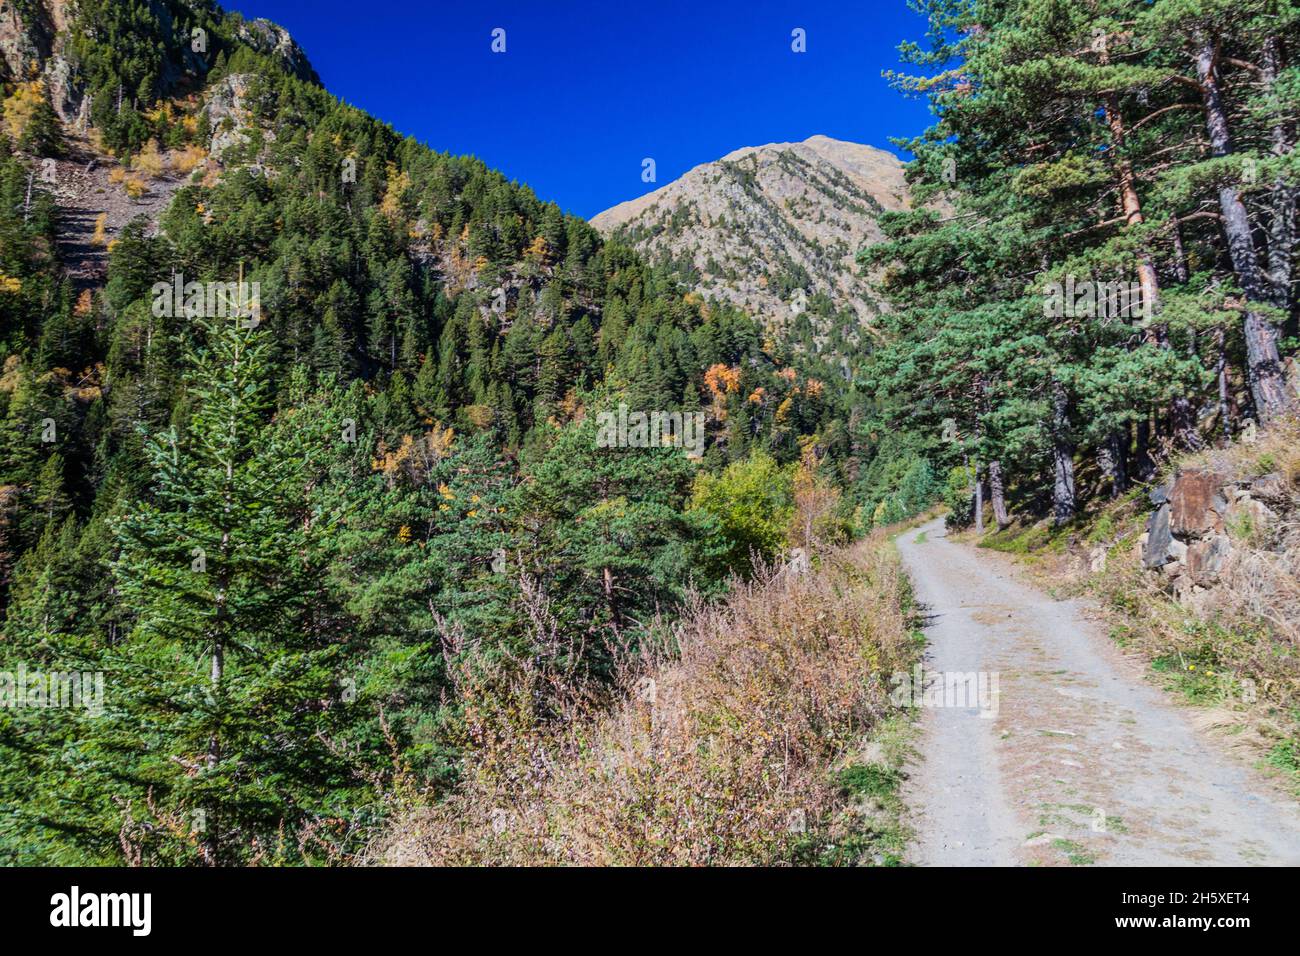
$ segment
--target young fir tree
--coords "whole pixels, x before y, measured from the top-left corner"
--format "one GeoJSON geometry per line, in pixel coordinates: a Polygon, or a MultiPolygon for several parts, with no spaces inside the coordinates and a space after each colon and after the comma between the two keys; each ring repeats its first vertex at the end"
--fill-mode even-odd
{"type": "Polygon", "coordinates": [[[237,319],[206,327],[206,348],[193,355],[189,378],[194,413],[183,428],[152,435],[145,447],[154,477],[151,496],[116,523],[121,552],[113,568],[121,601],[136,613],[129,637],[108,653],[111,689],[123,697],[112,711],[139,731],[137,776],[151,787],[148,805],[133,804],[127,812],[137,820],[156,815],[147,850],[161,858],[186,862],[192,855],[208,866],[245,862],[262,852],[298,852],[300,838],[321,828],[334,790],[345,787],[346,771],[327,743],[329,733],[348,720],[344,689],[350,637],[331,612],[319,583],[320,538],[329,532],[303,503],[302,461],[268,423],[273,381],[267,333],[237,319]],[[176,831],[175,819],[187,821],[190,830],[176,831]]]}

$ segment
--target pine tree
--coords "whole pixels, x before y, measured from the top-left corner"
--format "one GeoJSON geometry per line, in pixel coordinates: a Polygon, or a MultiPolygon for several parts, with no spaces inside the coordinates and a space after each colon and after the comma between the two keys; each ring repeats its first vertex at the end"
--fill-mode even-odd
{"type": "Polygon", "coordinates": [[[563,430],[521,487],[517,506],[523,526],[535,531],[523,544],[525,569],[534,569],[569,633],[618,634],[636,622],[645,620],[657,607],[679,598],[690,577],[692,530],[685,517],[695,466],[680,449],[663,447],[600,447],[598,415],[592,414],[563,430]]]}

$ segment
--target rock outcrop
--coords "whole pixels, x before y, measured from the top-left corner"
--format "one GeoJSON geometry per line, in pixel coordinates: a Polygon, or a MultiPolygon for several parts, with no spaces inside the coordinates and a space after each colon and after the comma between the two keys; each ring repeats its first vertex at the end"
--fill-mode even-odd
{"type": "MultiPolygon", "coordinates": [[[[63,123],[81,126],[85,120],[85,79],[64,54],[71,31],[79,30],[77,5],[69,0],[0,0],[0,81],[43,79],[53,107],[63,123]]],[[[241,43],[276,61],[281,68],[305,81],[319,85],[320,80],[301,47],[283,27],[264,19],[240,22],[235,36],[241,43]]],[[[184,42],[175,44],[160,60],[164,91],[184,90],[201,80],[211,64],[184,42]]],[[[175,36],[176,28],[171,9],[160,0],[148,0],[162,37],[175,36]]]]}
{"type": "MultiPolygon", "coordinates": [[[[238,73],[229,75],[210,85],[204,95],[212,136],[208,149],[211,160],[225,164],[227,150],[249,143],[254,126],[253,115],[247,104],[247,99],[253,80],[253,75],[238,73]]],[[[276,140],[275,130],[263,126],[261,131],[264,141],[269,143],[276,140]]]]}
{"type": "Polygon", "coordinates": [[[73,79],[73,70],[64,55],[69,16],[68,0],[31,0],[27,3],[18,3],[13,0],[0,0],[0,79],[7,82],[39,78],[43,80],[52,106],[63,121],[70,122],[75,118],[83,102],[82,91],[73,79]]]}
{"type": "Polygon", "coordinates": [[[43,3],[26,5],[7,0],[0,0],[0,74],[5,80],[25,79],[44,68],[46,60],[51,56],[55,33],[51,15],[43,3]]]}
{"type": "Polygon", "coordinates": [[[1214,585],[1234,555],[1233,536],[1246,536],[1267,528],[1277,517],[1267,503],[1279,501],[1287,491],[1281,475],[1270,474],[1244,479],[1206,468],[1181,469],[1174,477],[1150,493],[1154,507],[1139,543],[1143,567],[1164,575],[1172,592],[1181,599],[1214,585]]]}
{"type": "Polygon", "coordinates": [[[285,29],[267,19],[257,19],[241,24],[237,38],[261,54],[272,56],[284,70],[307,82],[319,85],[320,80],[301,47],[285,29]]]}

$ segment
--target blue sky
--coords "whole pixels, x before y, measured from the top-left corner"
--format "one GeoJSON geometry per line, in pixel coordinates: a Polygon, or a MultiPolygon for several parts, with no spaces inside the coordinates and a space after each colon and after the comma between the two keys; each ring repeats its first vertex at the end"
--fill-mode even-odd
{"type": "Polygon", "coordinates": [[[664,184],[699,163],[711,161],[739,147],[802,139],[818,133],[890,149],[889,137],[914,135],[930,124],[927,106],[893,92],[881,77],[881,69],[898,68],[897,43],[922,37],[925,23],[900,0],[777,2],[726,0],[636,0],[497,2],[478,0],[223,0],[224,8],[280,22],[297,38],[331,92],[439,150],[472,154],[570,211],[586,217],[664,184]],[[657,183],[642,182],[642,160],[655,159],[657,183]],[[491,52],[493,29],[505,29],[506,53],[491,52]],[[806,53],[791,51],[793,29],[806,31],[806,53]]]}

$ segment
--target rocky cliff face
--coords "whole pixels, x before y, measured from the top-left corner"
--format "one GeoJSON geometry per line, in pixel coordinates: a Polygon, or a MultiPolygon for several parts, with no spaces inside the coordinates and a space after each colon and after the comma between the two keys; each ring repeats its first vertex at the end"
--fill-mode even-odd
{"type": "MultiPolygon", "coordinates": [[[[77,5],[69,0],[0,0],[0,81],[43,79],[53,107],[65,124],[85,119],[78,113],[83,104],[84,78],[67,50],[70,33],[88,29],[79,21],[77,5]]],[[[171,55],[161,57],[164,88],[172,89],[187,76],[200,77],[210,65],[190,48],[190,35],[178,27],[173,10],[210,9],[210,1],[196,0],[149,0],[149,6],[171,55]]],[[[319,84],[319,78],[302,49],[285,29],[265,19],[240,21],[234,32],[234,40],[276,60],[282,69],[307,82],[319,84]]]]}
{"type": "Polygon", "coordinates": [[[881,212],[908,208],[909,196],[900,160],[884,150],[816,135],[802,143],[780,143],[740,149],[715,162],[700,165],[668,185],[597,215],[591,221],[602,233],[623,238],[654,262],[670,265],[702,295],[727,301],[765,319],[770,325],[781,325],[804,308],[804,301],[820,293],[829,296],[836,310],[856,317],[857,322],[868,326],[883,309],[873,298],[854,256],[864,246],[882,238],[876,220],[881,212]]]}
{"type": "Polygon", "coordinates": [[[68,0],[0,0],[0,79],[6,82],[42,78],[49,93],[51,104],[62,119],[70,120],[82,99],[72,78],[72,70],[63,52],[69,20],[68,0]]]}
{"type": "Polygon", "coordinates": [[[33,66],[38,70],[43,67],[45,59],[50,55],[54,32],[48,11],[42,3],[25,4],[10,0],[0,0],[0,66],[6,79],[25,78],[33,66]]]}

